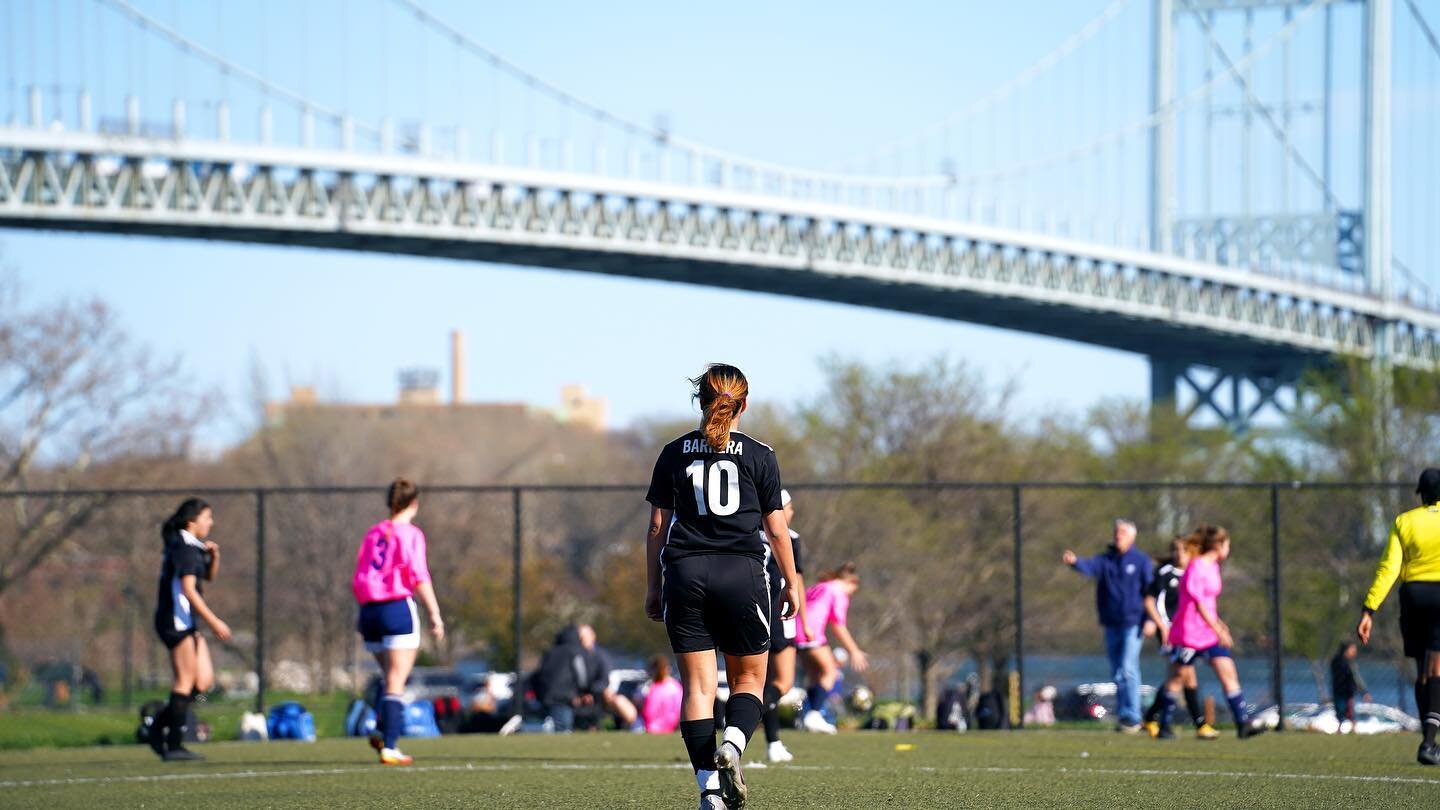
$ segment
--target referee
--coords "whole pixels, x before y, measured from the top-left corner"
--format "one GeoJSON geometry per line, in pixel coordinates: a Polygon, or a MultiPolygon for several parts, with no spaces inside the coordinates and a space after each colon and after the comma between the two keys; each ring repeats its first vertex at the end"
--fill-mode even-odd
{"type": "Polygon", "coordinates": [[[1373,614],[1383,602],[1397,579],[1401,580],[1400,597],[1400,619],[1405,655],[1417,661],[1415,698],[1422,721],[1423,740],[1417,752],[1417,760],[1424,765],[1440,765],[1440,748],[1435,741],[1440,725],[1440,468],[1427,468],[1422,472],[1416,491],[1423,505],[1397,516],[1392,528],[1357,626],[1357,634],[1362,643],[1368,644],[1373,624],[1373,614]]]}

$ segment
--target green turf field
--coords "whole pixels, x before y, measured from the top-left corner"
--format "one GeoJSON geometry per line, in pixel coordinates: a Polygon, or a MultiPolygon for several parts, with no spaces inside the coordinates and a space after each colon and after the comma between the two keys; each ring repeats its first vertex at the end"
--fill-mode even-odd
{"type": "MultiPolygon", "coordinates": [[[[793,734],[787,739],[798,760],[792,765],[747,769],[754,808],[836,807],[1309,807],[1440,806],[1440,769],[1413,764],[1417,737],[1333,738],[1292,732],[1243,742],[1230,738],[1208,744],[1186,738],[1164,743],[1101,731],[1028,731],[1011,733],[849,733],[833,737],[793,734]]],[[[401,807],[696,807],[696,793],[678,738],[609,733],[566,736],[467,736],[405,742],[417,761],[413,768],[380,768],[362,741],[334,739],[314,743],[215,743],[195,747],[209,758],[206,762],[163,764],[141,746],[123,746],[0,752],[0,807],[401,807]]]]}

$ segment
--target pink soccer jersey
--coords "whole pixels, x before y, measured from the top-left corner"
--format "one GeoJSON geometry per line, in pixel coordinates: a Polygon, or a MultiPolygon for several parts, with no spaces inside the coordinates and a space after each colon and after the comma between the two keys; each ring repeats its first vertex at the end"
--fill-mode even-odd
{"type": "Polygon", "coordinates": [[[406,523],[398,524],[386,520],[370,527],[358,552],[352,583],[352,590],[359,604],[390,601],[410,597],[415,588],[431,579],[428,569],[426,539],[419,527],[406,523]]]}
{"type": "Polygon", "coordinates": [[[819,644],[827,644],[826,629],[830,624],[846,626],[850,597],[839,580],[829,580],[812,585],[806,592],[806,624],[797,624],[796,643],[800,645],[819,644]]]}
{"type": "Polygon", "coordinates": [[[646,732],[652,734],[669,734],[675,732],[680,721],[683,701],[683,688],[676,678],[667,678],[666,680],[652,684],[646,694],[642,709],[642,715],[646,732]]]}
{"type": "Polygon", "coordinates": [[[1181,581],[1175,620],[1171,629],[1169,640],[1172,646],[1201,650],[1217,645],[1220,639],[1201,616],[1198,606],[1203,604],[1212,615],[1218,616],[1217,607],[1218,597],[1222,589],[1222,581],[1218,563],[1197,556],[1187,567],[1181,581]]]}

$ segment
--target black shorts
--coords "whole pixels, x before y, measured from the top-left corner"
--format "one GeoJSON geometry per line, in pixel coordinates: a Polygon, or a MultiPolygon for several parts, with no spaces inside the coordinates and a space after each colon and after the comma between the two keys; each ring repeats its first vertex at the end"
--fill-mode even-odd
{"type": "Polygon", "coordinates": [[[1400,620],[1405,657],[1422,658],[1429,652],[1440,652],[1440,582],[1416,582],[1402,583],[1400,590],[1400,620]]]}
{"type": "Polygon", "coordinates": [[[763,562],[752,557],[734,554],[696,554],[663,563],[662,602],[666,629],[674,652],[678,654],[716,649],[728,655],[745,656],[768,652],[771,638],[771,595],[763,562]]]}
{"type": "Polygon", "coordinates": [[[784,610],[784,596],[783,581],[772,576],[771,619],[770,652],[777,652],[794,646],[795,632],[796,628],[795,619],[783,620],[784,610]]]}
{"type": "Polygon", "coordinates": [[[174,630],[172,622],[164,621],[170,617],[156,616],[155,627],[157,634],[168,649],[173,649],[187,639],[197,635],[197,629],[193,627],[186,630],[174,630]]]}

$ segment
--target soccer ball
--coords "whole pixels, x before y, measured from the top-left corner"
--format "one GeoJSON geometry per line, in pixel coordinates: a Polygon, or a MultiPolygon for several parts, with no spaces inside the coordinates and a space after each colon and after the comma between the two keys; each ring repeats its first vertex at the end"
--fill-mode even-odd
{"type": "Polygon", "coordinates": [[[868,688],[862,685],[851,690],[848,695],[846,703],[850,710],[856,713],[867,713],[874,707],[874,696],[872,691],[868,688]]]}

